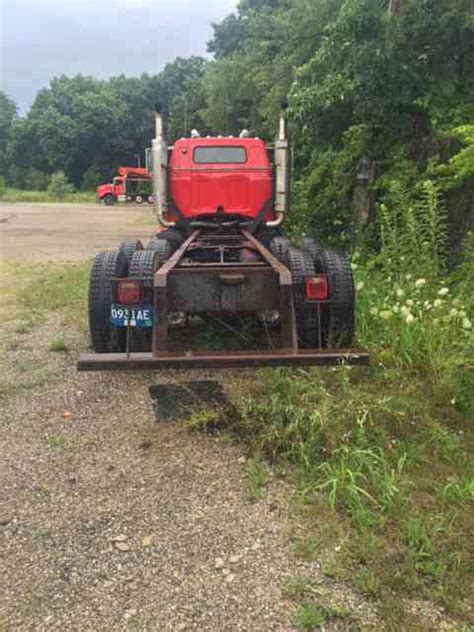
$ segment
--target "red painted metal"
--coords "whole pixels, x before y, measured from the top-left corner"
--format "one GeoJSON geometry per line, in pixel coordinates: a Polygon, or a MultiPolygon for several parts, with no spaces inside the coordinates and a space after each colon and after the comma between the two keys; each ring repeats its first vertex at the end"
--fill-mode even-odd
{"type": "MultiPolygon", "coordinates": [[[[257,138],[185,138],[177,141],[174,145],[169,164],[169,188],[170,196],[176,206],[185,217],[190,218],[218,212],[237,215],[246,218],[255,218],[272,195],[273,185],[273,171],[264,142],[257,138]],[[194,157],[195,150],[202,147],[223,148],[228,147],[243,148],[245,152],[245,162],[229,163],[211,163],[195,162],[194,157]]],[[[264,218],[268,221],[274,219],[274,209],[270,206],[264,218]]],[[[170,213],[167,220],[177,219],[170,213]]]]}

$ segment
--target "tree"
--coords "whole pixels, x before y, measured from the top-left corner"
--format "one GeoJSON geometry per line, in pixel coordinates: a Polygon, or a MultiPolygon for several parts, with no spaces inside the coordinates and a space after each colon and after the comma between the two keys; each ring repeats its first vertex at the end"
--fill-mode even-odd
{"type": "Polygon", "coordinates": [[[2,91],[0,91],[0,174],[5,176],[7,171],[7,146],[10,139],[11,131],[13,124],[17,117],[17,108],[14,102],[2,91]]]}

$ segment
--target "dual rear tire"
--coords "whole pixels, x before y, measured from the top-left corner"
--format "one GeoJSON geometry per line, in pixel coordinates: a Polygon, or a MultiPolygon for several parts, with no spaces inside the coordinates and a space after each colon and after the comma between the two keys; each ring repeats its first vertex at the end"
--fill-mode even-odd
{"type": "Polygon", "coordinates": [[[313,238],[303,238],[298,249],[293,247],[287,238],[280,236],[273,239],[269,248],[275,256],[291,270],[293,280],[296,323],[299,345],[304,348],[314,348],[320,346],[338,348],[350,347],[354,341],[355,319],[355,294],[352,270],[347,256],[336,250],[324,247],[313,238]],[[306,301],[304,294],[304,278],[324,273],[327,277],[329,296],[328,302],[320,304],[319,308],[315,305],[306,301]]]}
{"type": "MultiPolygon", "coordinates": [[[[110,308],[115,301],[113,280],[119,278],[135,278],[148,279],[149,283],[145,283],[145,301],[152,302],[152,280],[154,272],[164,261],[159,252],[152,250],[144,250],[141,241],[127,240],[122,241],[117,251],[101,251],[96,255],[90,275],[89,294],[89,324],[92,347],[96,353],[114,353],[126,351],[127,329],[112,327],[110,323],[110,308]]],[[[151,349],[151,329],[130,329],[130,351],[144,351],[151,349]]]]}
{"type": "Polygon", "coordinates": [[[128,270],[128,260],[124,252],[117,250],[107,252],[103,251],[98,253],[95,258],[90,277],[89,294],[89,323],[92,346],[96,353],[119,352],[125,347],[125,330],[111,327],[110,322],[110,306],[115,300],[112,279],[126,277],[128,270]]]}

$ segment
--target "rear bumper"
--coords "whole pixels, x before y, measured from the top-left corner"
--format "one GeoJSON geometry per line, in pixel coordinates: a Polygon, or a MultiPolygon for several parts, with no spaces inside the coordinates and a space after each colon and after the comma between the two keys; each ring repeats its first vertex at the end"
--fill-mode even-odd
{"type": "Polygon", "coordinates": [[[220,352],[196,354],[185,354],[171,353],[156,355],[149,353],[135,353],[128,355],[124,353],[96,354],[80,355],[77,367],[79,371],[153,370],[168,369],[224,369],[290,366],[326,366],[349,365],[368,365],[370,361],[367,351],[356,349],[324,349],[322,350],[299,350],[295,352],[283,350],[240,352],[224,353],[220,352]]]}

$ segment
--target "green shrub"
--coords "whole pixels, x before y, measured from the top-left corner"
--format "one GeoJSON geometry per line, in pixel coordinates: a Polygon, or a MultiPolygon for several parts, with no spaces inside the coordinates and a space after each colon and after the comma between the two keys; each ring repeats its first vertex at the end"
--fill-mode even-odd
{"type": "Polygon", "coordinates": [[[81,181],[81,189],[84,191],[95,191],[96,187],[103,182],[105,179],[103,175],[95,165],[92,165],[84,174],[81,181]]]}
{"type": "Polygon", "coordinates": [[[63,171],[56,171],[51,177],[51,179],[47,189],[47,191],[50,196],[59,200],[63,200],[66,196],[74,192],[74,187],[67,179],[63,171]]]}

